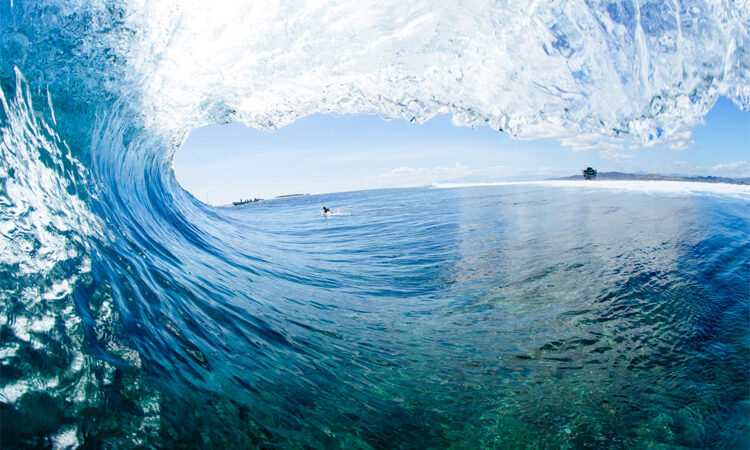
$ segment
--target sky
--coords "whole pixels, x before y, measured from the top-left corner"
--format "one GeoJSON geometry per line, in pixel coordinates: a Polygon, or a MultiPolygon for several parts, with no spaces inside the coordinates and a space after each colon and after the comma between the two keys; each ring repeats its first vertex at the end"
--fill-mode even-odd
{"type": "Polygon", "coordinates": [[[454,183],[535,180],[580,174],[580,169],[591,166],[602,172],[612,171],[738,177],[750,177],[750,112],[742,112],[730,101],[722,96],[704,119],[704,124],[695,127],[688,148],[674,151],[668,144],[649,147],[629,146],[614,159],[605,153],[592,150],[573,150],[551,140],[522,141],[484,127],[473,128],[453,126],[449,115],[438,116],[421,125],[401,120],[386,121],[375,115],[311,115],[274,132],[259,131],[240,124],[210,125],[193,130],[174,157],[173,166],[176,177],[182,187],[204,202],[219,205],[245,198],[270,198],[280,195],[300,193],[311,194],[394,187],[412,187],[443,183],[454,183]]]}

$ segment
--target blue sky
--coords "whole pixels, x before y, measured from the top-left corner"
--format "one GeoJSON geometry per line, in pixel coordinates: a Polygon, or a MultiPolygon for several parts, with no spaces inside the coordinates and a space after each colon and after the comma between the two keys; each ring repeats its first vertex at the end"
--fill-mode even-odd
{"type": "Polygon", "coordinates": [[[479,182],[517,180],[533,180],[577,174],[581,168],[592,166],[601,171],[645,172],[750,177],[750,112],[741,112],[729,99],[721,98],[705,118],[705,124],[694,128],[690,147],[681,151],[671,150],[667,144],[644,148],[630,145],[624,151],[631,159],[611,160],[593,150],[576,151],[549,140],[521,141],[483,127],[475,129],[453,126],[449,115],[439,116],[423,124],[416,124],[401,120],[385,121],[376,116],[353,116],[319,115],[310,116],[272,133],[252,129],[240,124],[212,125],[193,130],[174,158],[173,165],[177,179],[183,187],[201,200],[213,204],[225,204],[240,198],[255,197],[268,198],[283,194],[335,192],[362,189],[422,186],[440,182],[479,182]]]}

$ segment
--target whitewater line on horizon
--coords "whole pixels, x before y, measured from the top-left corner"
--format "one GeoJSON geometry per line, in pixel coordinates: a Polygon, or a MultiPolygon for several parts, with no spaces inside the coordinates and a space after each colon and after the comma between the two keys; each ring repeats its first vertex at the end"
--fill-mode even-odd
{"type": "MultiPolygon", "coordinates": [[[[727,183],[718,183],[695,182],[664,180],[598,180],[594,181],[580,180],[527,180],[520,181],[473,182],[465,183],[437,183],[415,186],[395,186],[325,192],[312,192],[304,194],[305,197],[310,197],[357,192],[429,188],[442,189],[520,185],[532,185],[567,188],[597,188],[648,193],[683,194],[692,195],[707,194],[724,195],[750,201],[750,185],[743,185],[727,183]]],[[[234,207],[230,202],[226,204],[209,204],[214,207],[234,207]]],[[[281,200],[285,198],[274,197],[262,200],[265,202],[281,200]]]]}
{"type": "Polygon", "coordinates": [[[433,183],[431,187],[440,189],[491,186],[534,185],[565,188],[589,188],[665,194],[690,195],[702,195],[709,194],[729,196],[746,200],[750,200],[750,185],[740,185],[725,183],[712,183],[660,180],[599,180],[595,181],[583,180],[538,180],[536,181],[511,181],[464,183],[433,183]]]}

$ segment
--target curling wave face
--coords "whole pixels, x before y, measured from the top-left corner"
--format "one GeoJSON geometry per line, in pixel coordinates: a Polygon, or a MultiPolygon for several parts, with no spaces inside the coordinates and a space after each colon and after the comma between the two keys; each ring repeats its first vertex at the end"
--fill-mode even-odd
{"type": "Polygon", "coordinates": [[[431,190],[340,196],[352,214],[322,223],[297,216],[313,206],[303,198],[237,210],[209,208],[181,190],[170,169],[171,158],[190,128],[233,120],[270,131],[314,112],[377,113],[384,117],[421,121],[450,112],[457,124],[489,126],[521,138],[553,137],[580,148],[596,145],[614,152],[623,141],[679,143],[722,94],[744,109],[750,108],[747,4],[728,2],[570,2],[563,6],[519,2],[440,5],[381,2],[369,6],[338,2],[218,3],[207,10],[201,2],[13,1],[0,4],[0,153],[0,266],[3,441],[15,445],[169,445],[190,443],[250,445],[348,442],[378,448],[399,439],[438,446],[457,440],[479,445],[513,445],[507,439],[592,443],[616,437],[624,446],[651,441],[692,445],[729,442],[743,432],[741,399],[748,397],[742,326],[747,327],[747,214],[732,199],[712,201],[679,195],[657,212],[636,201],[625,210],[592,193],[591,201],[613,214],[592,228],[612,226],[646,210],[654,219],[629,230],[630,243],[580,228],[577,202],[560,209],[561,230],[547,229],[541,219],[550,191],[469,192],[431,190]],[[689,404],[679,399],[693,395],[687,379],[715,380],[689,404]],[[703,256],[733,242],[703,267],[683,262],[686,257],[703,256]],[[591,245],[549,255],[557,243],[587,239],[591,245]],[[508,213],[500,224],[486,215],[497,207],[508,213]],[[618,311],[641,311],[643,320],[615,315],[618,311]],[[710,423],[729,423],[741,429],[711,429],[710,423]],[[523,234],[532,224],[544,240],[523,234]],[[605,281],[573,286],[570,279],[605,281]],[[444,207],[412,212],[425,203],[444,207]],[[533,417],[541,409],[558,419],[533,417]],[[663,246],[647,237],[663,236],[663,246]],[[713,220],[694,219],[708,212],[713,220]]]}

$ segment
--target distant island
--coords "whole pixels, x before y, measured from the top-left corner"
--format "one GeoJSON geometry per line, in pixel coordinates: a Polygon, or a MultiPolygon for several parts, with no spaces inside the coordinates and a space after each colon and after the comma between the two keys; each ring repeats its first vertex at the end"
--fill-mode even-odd
{"type": "Polygon", "coordinates": [[[239,201],[233,202],[232,201],[233,206],[239,206],[251,203],[256,203],[261,201],[264,199],[258,198],[255,198],[251,199],[240,199],[239,201]]]}
{"type": "MultiPolygon", "coordinates": [[[[682,181],[691,182],[714,183],[723,183],[743,185],[750,185],[750,178],[736,178],[708,176],[691,176],[671,175],[649,174],[626,173],[618,172],[597,172],[595,176],[597,180],[633,180],[656,181],[682,181]]],[[[567,177],[557,178],[553,178],[549,180],[579,180],[583,179],[582,175],[573,175],[567,177]]]]}

